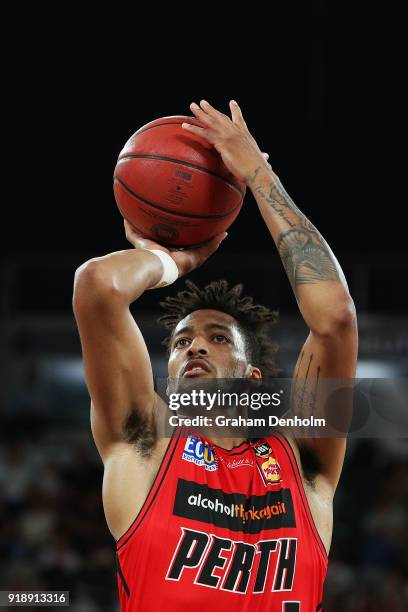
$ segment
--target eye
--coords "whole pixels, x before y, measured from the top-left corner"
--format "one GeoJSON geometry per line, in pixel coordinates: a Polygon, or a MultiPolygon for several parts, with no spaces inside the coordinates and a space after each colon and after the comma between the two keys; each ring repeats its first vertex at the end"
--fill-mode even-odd
{"type": "Polygon", "coordinates": [[[230,342],[229,338],[222,334],[218,334],[214,336],[213,335],[213,340],[217,341],[215,342],[218,343],[225,343],[230,342]]]}
{"type": "Polygon", "coordinates": [[[182,338],[177,339],[174,344],[174,348],[182,348],[186,346],[191,342],[190,339],[184,337],[180,337],[182,338]]]}

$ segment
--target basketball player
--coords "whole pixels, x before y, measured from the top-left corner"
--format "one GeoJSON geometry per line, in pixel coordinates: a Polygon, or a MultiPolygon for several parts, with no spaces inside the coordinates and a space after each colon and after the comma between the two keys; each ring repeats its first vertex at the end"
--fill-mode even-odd
{"type": "MultiPolygon", "coordinates": [[[[88,261],[76,271],[74,309],[81,338],[87,383],[92,400],[91,417],[93,436],[104,464],[103,503],[108,526],[117,543],[117,572],[122,611],[201,610],[310,612],[320,610],[332,530],[332,503],[345,454],[345,439],[287,439],[277,434],[258,441],[229,438],[209,439],[192,430],[182,437],[177,429],[170,440],[157,437],[154,410],[157,403],[148,351],[128,307],[147,290],[166,285],[196,268],[215,252],[226,234],[219,235],[204,246],[189,250],[169,250],[140,235],[126,223],[126,235],[135,248],[88,261]]],[[[310,331],[296,365],[296,379],[351,378],[355,375],[357,344],[356,312],[343,274],[331,250],[317,230],[292,201],[247,128],[237,102],[230,101],[231,119],[203,101],[190,108],[203,127],[184,123],[184,130],[202,136],[217,149],[228,169],[251,190],[284,265],[302,315],[310,331]]],[[[253,378],[274,375],[273,352],[265,331],[275,315],[241,295],[241,286],[230,289],[224,280],[201,289],[190,283],[187,290],[164,302],[169,311],[163,321],[170,330],[168,374],[173,379],[182,377],[253,378]]]]}

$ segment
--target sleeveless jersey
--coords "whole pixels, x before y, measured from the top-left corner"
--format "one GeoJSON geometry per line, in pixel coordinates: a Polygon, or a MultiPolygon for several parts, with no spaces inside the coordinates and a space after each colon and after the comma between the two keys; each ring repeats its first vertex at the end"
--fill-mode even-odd
{"type": "Polygon", "coordinates": [[[183,610],[223,610],[227,612],[314,612],[321,609],[322,593],[327,567],[327,555],[312,518],[292,448],[285,438],[277,434],[257,441],[246,441],[230,450],[223,449],[194,431],[178,430],[173,434],[152,487],[143,506],[133,524],[117,542],[117,572],[121,612],[179,612],[183,610]]]}

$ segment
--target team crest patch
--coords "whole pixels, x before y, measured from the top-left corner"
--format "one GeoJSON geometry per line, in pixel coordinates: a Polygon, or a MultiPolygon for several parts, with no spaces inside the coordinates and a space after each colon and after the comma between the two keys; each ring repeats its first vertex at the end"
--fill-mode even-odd
{"type": "Polygon", "coordinates": [[[204,468],[209,471],[214,471],[218,469],[218,463],[214,452],[208,442],[201,439],[190,434],[187,438],[185,446],[183,451],[182,458],[184,460],[204,468]]]}
{"type": "Polygon", "coordinates": [[[254,447],[256,457],[257,465],[265,485],[266,486],[280,483],[282,479],[281,469],[279,463],[273,455],[273,451],[268,442],[265,441],[254,447]]]}

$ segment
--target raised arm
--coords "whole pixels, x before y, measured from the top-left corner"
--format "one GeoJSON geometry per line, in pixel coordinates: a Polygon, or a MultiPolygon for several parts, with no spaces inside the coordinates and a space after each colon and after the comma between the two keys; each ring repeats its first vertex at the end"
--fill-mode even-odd
{"type": "MultiPolygon", "coordinates": [[[[237,103],[230,101],[231,118],[215,109],[207,101],[201,101],[199,106],[193,103],[190,109],[203,124],[203,128],[184,123],[183,128],[207,139],[217,149],[230,171],[249,186],[257,202],[260,211],[275,243],[292,286],[301,314],[311,331],[300,353],[295,370],[295,378],[310,381],[325,378],[352,378],[355,374],[357,354],[357,329],[354,305],[343,273],[330,248],[313,225],[296,206],[288,195],[249,131],[237,103]]],[[[321,466],[321,471],[333,491],[336,487],[344,458],[345,439],[322,439],[297,440],[299,448],[307,446],[314,451],[321,466]]]]}
{"type": "MultiPolygon", "coordinates": [[[[301,350],[294,370],[293,397],[295,413],[301,413],[303,409],[302,403],[311,398],[314,402],[319,396],[319,381],[323,398],[322,379],[349,379],[355,376],[358,340],[355,308],[343,273],[332,251],[319,232],[293,202],[272,170],[259,165],[254,171],[248,182],[276,245],[291,284],[301,313],[311,332],[301,350]]],[[[297,443],[301,451],[305,448],[313,450],[321,467],[321,474],[325,476],[333,491],[337,485],[344,459],[346,439],[339,438],[299,438],[297,443]]]]}
{"type": "Polygon", "coordinates": [[[91,420],[94,439],[103,460],[107,459],[115,444],[124,442],[124,424],[127,417],[132,416],[135,436],[146,436],[154,440],[153,406],[156,400],[150,358],[142,335],[129,309],[130,304],[139,298],[145,290],[155,285],[161,278],[164,266],[156,255],[144,249],[159,249],[171,255],[177,265],[180,275],[187,273],[202,263],[217,248],[224,235],[218,236],[201,248],[188,251],[175,251],[171,253],[163,247],[140,236],[132,227],[125,223],[127,237],[136,248],[113,253],[87,262],[78,269],[75,276],[73,304],[81,340],[87,386],[91,397],[91,420]]]}

